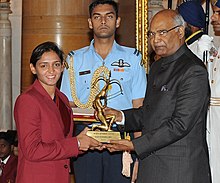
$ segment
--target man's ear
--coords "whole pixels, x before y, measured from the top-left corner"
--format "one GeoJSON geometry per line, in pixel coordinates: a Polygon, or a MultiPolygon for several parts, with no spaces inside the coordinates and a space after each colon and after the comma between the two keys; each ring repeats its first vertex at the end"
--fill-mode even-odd
{"type": "Polygon", "coordinates": [[[30,69],[33,74],[36,74],[36,70],[32,63],[30,65],[30,69]]]}
{"type": "Polygon", "coordinates": [[[88,18],[88,25],[90,29],[93,29],[93,27],[92,23],[91,18],[88,18]]]}
{"type": "Polygon", "coordinates": [[[180,26],[178,30],[179,37],[181,40],[184,36],[185,38],[185,27],[184,26],[180,26]]]}
{"type": "Polygon", "coordinates": [[[117,29],[120,25],[121,19],[119,16],[116,21],[116,27],[117,29]]]}

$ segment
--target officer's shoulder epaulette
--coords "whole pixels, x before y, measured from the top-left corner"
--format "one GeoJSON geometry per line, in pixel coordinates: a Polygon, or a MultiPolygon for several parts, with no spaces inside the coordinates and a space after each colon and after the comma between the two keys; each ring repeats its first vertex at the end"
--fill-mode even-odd
{"type": "Polygon", "coordinates": [[[139,56],[140,52],[139,50],[135,48],[135,51],[133,53],[134,55],[139,56]]]}
{"type": "Polygon", "coordinates": [[[75,54],[73,50],[69,52],[68,55],[69,56],[73,56],[75,54]]]}

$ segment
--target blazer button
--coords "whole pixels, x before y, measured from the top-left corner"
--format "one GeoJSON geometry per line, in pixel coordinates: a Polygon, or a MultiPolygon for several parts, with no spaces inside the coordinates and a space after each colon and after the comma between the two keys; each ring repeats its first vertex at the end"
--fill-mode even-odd
{"type": "Polygon", "coordinates": [[[64,165],[64,168],[67,169],[68,167],[68,165],[64,165]]]}

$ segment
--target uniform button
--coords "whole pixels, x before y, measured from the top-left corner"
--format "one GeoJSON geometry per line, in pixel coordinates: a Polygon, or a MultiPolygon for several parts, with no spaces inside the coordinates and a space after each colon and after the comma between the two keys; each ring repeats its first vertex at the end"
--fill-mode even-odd
{"type": "Polygon", "coordinates": [[[214,68],[214,72],[215,71],[218,69],[214,68]]]}
{"type": "Polygon", "coordinates": [[[67,169],[68,167],[68,165],[64,165],[64,168],[67,169]]]}
{"type": "Polygon", "coordinates": [[[214,80],[211,80],[211,83],[214,83],[214,80]]]}

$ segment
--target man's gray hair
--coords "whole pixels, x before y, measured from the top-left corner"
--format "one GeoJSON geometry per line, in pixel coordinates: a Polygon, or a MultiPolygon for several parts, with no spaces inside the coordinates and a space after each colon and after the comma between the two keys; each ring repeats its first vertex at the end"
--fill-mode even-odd
{"type": "Polygon", "coordinates": [[[174,18],[174,22],[178,25],[180,25],[184,27],[185,29],[185,22],[183,18],[180,14],[177,14],[174,18]]]}

